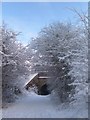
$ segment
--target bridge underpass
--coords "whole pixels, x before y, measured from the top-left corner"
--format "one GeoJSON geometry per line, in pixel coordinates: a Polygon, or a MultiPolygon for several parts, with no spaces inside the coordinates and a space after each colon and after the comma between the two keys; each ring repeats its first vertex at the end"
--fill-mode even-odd
{"type": "Polygon", "coordinates": [[[40,72],[36,74],[34,75],[36,76],[32,77],[33,78],[29,80],[25,86],[26,90],[30,90],[28,89],[31,88],[36,87],[37,89],[37,94],[40,95],[47,95],[51,93],[50,89],[49,91],[48,88],[47,80],[51,78],[52,77],[48,77],[46,72],[40,72]]]}

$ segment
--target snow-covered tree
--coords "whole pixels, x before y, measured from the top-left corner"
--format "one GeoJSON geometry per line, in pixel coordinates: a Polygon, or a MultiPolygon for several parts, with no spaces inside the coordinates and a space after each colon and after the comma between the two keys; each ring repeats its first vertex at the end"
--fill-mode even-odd
{"type": "Polygon", "coordinates": [[[36,71],[48,71],[49,75],[53,77],[49,80],[50,89],[52,88],[57,94],[58,92],[59,97],[63,103],[64,99],[65,100],[67,101],[66,96],[70,98],[76,99],[77,98],[76,95],[77,95],[82,91],[80,90],[84,88],[84,93],[86,88],[87,90],[87,84],[86,86],[87,78],[87,54],[88,49],[87,32],[85,32],[85,29],[83,25],[81,28],[81,24],[75,25],[74,25],[70,23],[63,23],[57,22],[52,24],[51,24],[47,27],[43,28],[36,39],[33,39],[31,44],[34,52],[32,59],[32,68],[36,71]],[[65,88],[65,84],[67,84],[68,87],[69,85],[70,91],[69,92],[64,89],[65,88]],[[72,97],[73,93],[76,93],[75,96],[72,97]],[[60,97],[64,95],[62,94],[65,94],[65,97],[60,97]],[[64,87],[63,89],[60,87],[64,87]],[[65,66],[67,67],[62,67],[65,66]],[[62,62],[63,60],[63,64],[62,62]],[[76,85],[76,89],[75,87],[76,85]],[[74,90],[75,88],[75,92],[74,90]],[[63,81],[65,82],[62,82],[63,81]]]}
{"type": "MultiPolygon", "coordinates": [[[[87,104],[88,98],[88,58],[89,60],[88,56],[89,46],[89,42],[90,30],[89,25],[90,17],[86,11],[86,13],[82,11],[81,13],[76,10],[77,9],[71,8],[70,10],[74,12],[77,16],[78,19],[79,17],[79,21],[77,26],[81,29],[78,30],[81,31],[80,34],[79,41],[81,42],[78,42],[79,46],[82,46],[80,47],[79,47],[78,52],[73,53],[72,56],[73,56],[72,59],[72,64],[73,68],[71,72],[69,73],[76,78],[75,79],[75,80],[73,84],[77,85],[76,86],[76,92],[74,96],[75,99],[79,100],[79,102],[84,102],[84,103],[86,102],[87,104]]],[[[90,6],[88,3],[88,8],[89,10],[90,6]]]]}
{"type": "MultiPolygon", "coordinates": [[[[66,100],[66,97],[63,97],[64,93],[66,96],[69,96],[69,91],[64,90],[66,86],[65,85],[66,84],[65,82],[68,81],[67,84],[67,85],[70,89],[71,87],[68,86],[68,84],[69,84],[73,82],[73,78],[71,78],[68,74],[71,68],[70,62],[71,58],[71,54],[69,54],[70,51],[74,49],[75,50],[80,47],[79,46],[76,40],[76,42],[73,40],[78,38],[77,37],[79,36],[79,33],[75,27],[69,23],[66,24],[57,22],[50,25],[41,30],[38,37],[32,41],[32,49],[34,49],[34,54],[35,54],[32,60],[34,63],[33,65],[35,69],[35,70],[39,71],[38,70],[48,71],[49,75],[53,77],[49,80],[50,89],[51,88],[58,93],[60,98],[63,100],[60,101],[64,102],[62,101],[66,100]],[[67,76],[67,81],[66,79],[67,76]],[[61,91],[62,88],[62,93],[61,91]],[[61,81],[65,81],[63,82],[61,81]],[[66,64],[68,65],[65,65],[66,64]],[[62,98],[61,97],[62,95],[62,98]],[[63,84],[64,83],[64,85],[63,84]]],[[[72,89],[74,88],[73,86],[72,89]]]]}
{"type": "Polygon", "coordinates": [[[10,102],[14,101],[14,98],[15,100],[17,94],[21,93],[19,84],[19,80],[22,75],[23,77],[29,75],[29,69],[30,65],[27,64],[27,60],[30,59],[30,54],[29,56],[26,54],[27,50],[27,48],[25,47],[17,41],[17,37],[18,33],[14,32],[15,31],[8,29],[5,25],[0,28],[1,31],[0,32],[2,35],[2,51],[0,51],[1,55],[2,53],[2,59],[3,57],[2,62],[2,98],[3,102],[10,102]]]}

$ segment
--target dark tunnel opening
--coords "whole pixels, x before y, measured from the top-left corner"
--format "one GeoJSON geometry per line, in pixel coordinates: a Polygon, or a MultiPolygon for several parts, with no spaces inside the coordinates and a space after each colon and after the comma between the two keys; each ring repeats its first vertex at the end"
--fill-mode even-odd
{"type": "Polygon", "coordinates": [[[44,84],[40,89],[38,92],[38,95],[49,95],[51,93],[48,89],[48,88],[47,84],[44,84]]]}

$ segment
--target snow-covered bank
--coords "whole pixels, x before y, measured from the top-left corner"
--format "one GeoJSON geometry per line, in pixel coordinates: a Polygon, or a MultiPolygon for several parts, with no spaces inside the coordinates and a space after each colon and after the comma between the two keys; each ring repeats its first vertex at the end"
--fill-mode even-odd
{"type": "Polygon", "coordinates": [[[58,109],[58,107],[54,104],[53,103],[51,100],[49,95],[47,96],[41,96],[37,95],[34,93],[28,93],[27,91],[27,94],[23,95],[17,102],[8,108],[4,109],[3,108],[2,114],[3,112],[3,118],[87,118],[88,116],[88,112],[86,108],[87,107],[82,105],[80,106],[76,105],[76,107],[66,108],[67,109],[63,108],[58,109]]]}

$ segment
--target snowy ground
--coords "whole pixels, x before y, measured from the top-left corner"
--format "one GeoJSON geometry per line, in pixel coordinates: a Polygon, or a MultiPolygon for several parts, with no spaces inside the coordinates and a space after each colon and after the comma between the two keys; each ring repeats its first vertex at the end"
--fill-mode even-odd
{"type": "Polygon", "coordinates": [[[57,109],[59,108],[54,104],[53,103],[51,100],[49,95],[47,96],[41,96],[37,95],[34,93],[32,93],[28,92],[24,94],[16,103],[12,105],[7,108],[3,109],[2,114],[3,118],[87,118],[88,116],[88,112],[86,108],[85,108],[86,106],[81,105],[79,108],[79,105],[76,105],[76,108],[75,106],[70,108],[61,108],[57,109]]]}

